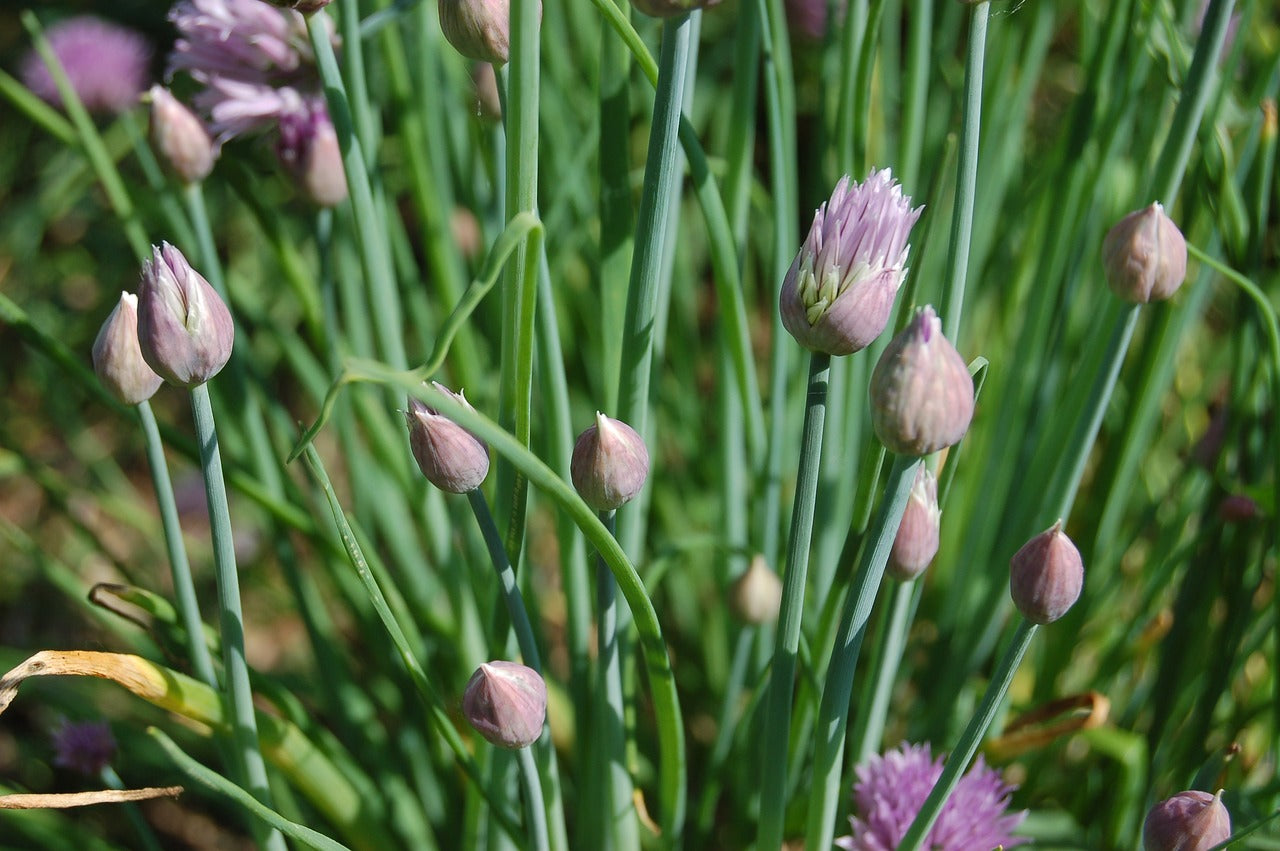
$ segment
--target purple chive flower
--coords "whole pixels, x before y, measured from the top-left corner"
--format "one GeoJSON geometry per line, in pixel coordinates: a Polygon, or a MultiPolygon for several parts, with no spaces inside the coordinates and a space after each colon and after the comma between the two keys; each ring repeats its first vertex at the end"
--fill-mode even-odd
{"type": "MultiPolygon", "coordinates": [[[[873,756],[857,768],[854,795],[855,816],[851,818],[852,835],[837,839],[835,845],[850,851],[894,851],[943,771],[943,758],[932,759],[929,744],[916,745],[904,744],[882,756],[873,756]]],[[[998,772],[986,765],[980,755],[977,762],[959,782],[944,806],[937,821],[925,838],[923,847],[937,851],[975,851],[1021,845],[1028,840],[1011,835],[1025,817],[1026,812],[1006,813],[1010,797],[1016,787],[1005,783],[998,772]]]]}
{"type": "MultiPolygon", "coordinates": [[[[118,114],[133,107],[147,86],[151,48],[145,37],[135,31],[92,16],[77,16],[58,22],[46,30],[46,37],[82,103],[90,112],[118,114]]],[[[58,107],[62,102],[50,72],[39,55],[33,49],[23,59],[20,72],[24,82],[38,97],[58,107]]]]}
{"type": "Polygon", "coordinates": [[[97,776],[114,758],[117,747],[108,722],[72,722],[64,719],[52,735],[55,753],[54,762],[58,767],[71,769],[90,776],[97,776]]]}
{"type": "Polygon", "coordinates": [[[888,322],[894,299],[905,277],[909,235],[923,208],[911,209],[910,200],[887,170],[873,170],[864,183],[851,182],[847,175],[840,180],[828,201],[817,210],[810,230],[784,281],[780,296],[780,309],[784,326],[803,347],[833,355],[846,355],[865,348],[882,333],[888,322]]]}
{"type": "MultiPolygon", "coordinates": [[[[786,0],[785,7],[787,21],[793,34],[813,42],[821,42],[827,31],[827,0],[786,0]]],[[[837,0],[836,7],[837,12],[836,21],[837,25],[842,24],[847,3],[846,0],[837,0]]]]}
{"type": "Polygon", "coordinates": [[[284,115],[304,115],[320,101],[321,86],[303,16],[296,11],[279,9],[259,0],[180,0],[168,15],[179,34],[165,72],[170,76],[179,71],[187,71],[203,88],[193,97],[194,106],[205,115],[219,144],[239,135],[274,129],[284,115]]]}

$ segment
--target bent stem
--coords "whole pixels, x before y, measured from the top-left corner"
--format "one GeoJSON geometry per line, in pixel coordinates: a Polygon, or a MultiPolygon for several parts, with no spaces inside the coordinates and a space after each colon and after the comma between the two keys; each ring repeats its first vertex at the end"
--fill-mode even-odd
{"type": "Polygon", "coordinates": [[[1011,645],[994,673],[980,705],[962,734],[960,740],[947,759],[942,773],[898,847],[898,851],[917,851],[937,819],[946,801],[973,757],[984,734],[990,726],[1037,629],[1037,625],[1021,617],[1011,645]]]}
{"type": "MultiPolygon", "coordinates": [[[[263,806],[272,807],[265,762],[260,751],[257,725],[244,646],[244,628],[232,529],[213,412],[207,384],[200,384],[190,390],[193,414],[200,454],[211,528],[216,582],[218,590],[225,692],[229,705],[228,715],[236,757],[243,774],[246,787],[263,806]]],[[[285,847],[282,835],[274,829],[265,837],[266,847],[282,851],[285,847]]]]}
{"type": "Polygon", "coordinates": [[[825,416],[831,355],[815,351],[811,356],[807,397],[796,489],[789,535],[782,600],[766,705],[761,783],[761,813],[757,845],[761,850],[781,847],[786,801],[786,776],[794,678],[799,641],[825,416]]]}
{"type": "Polygon", "coordinates": [[[830,848],[837,806],[842,788],[841,777],[850,699],[855,669],[871,611],[909,496],[921,459],[896,455],[885,488],[885,496],[872,531],[874,536],[864,548],[843,612],[822,695],[816,730],[815,754],[806,843],[807,848],[830,848]]]}

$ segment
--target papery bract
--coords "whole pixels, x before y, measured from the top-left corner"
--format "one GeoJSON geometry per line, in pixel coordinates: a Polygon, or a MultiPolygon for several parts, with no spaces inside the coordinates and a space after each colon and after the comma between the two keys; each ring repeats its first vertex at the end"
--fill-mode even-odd
{"type": "MultiPolygon", "coordinates": [[[[480,486],[487,474],[490,464],[487,446],[471,433],[447,417],[440,414],[418,399],[410,397],[408,401],[409,409],[405,414],[409,432],[411,450],[424,476],[437,487],[451,493],[466,493],[480,486]]],[[[432,382],[437,391],[448,394],[468,409],[475,410],[460,392],[456,394],[440,383],[432,382]]]]}
{"type": "Polygon", "coordinates": [[[231,355],[234,338],[233,322],[227,306],[206,279],[193,269],[180,251],[167,242],[158,247],[154,246],[152,258],[144,263],[140,281],[138,323],[140,349],[148,364],[169,383],[188,389],[207,382],[221,370],[231,355]]]}

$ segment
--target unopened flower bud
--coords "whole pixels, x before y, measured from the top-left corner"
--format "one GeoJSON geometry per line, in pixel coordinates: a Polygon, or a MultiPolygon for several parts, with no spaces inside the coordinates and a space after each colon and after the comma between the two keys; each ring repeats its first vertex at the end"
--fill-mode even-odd
{"type": "Polygon", "coordinates": [[[154,84],[147,95],[150,102],[150,136],[152,145],[162,160],[180,180],[186,183],[199,182],[209,175],[217,156],[217,149],[209,133],[199,118],[167,89],[154,84]]]}
{"type": "Polygon", "coordinates": [[[1079,551],[1062,529],[1062,523],[1060,519],[1052,527],[1029,540],[1012,558],[1010,564],[1010,594],[1015,605],[1027,620],[1040,625],[1051,623],[1061,618],[1080,597],[1084,579],[1084,568],[1079,551]]]}
{"type": "Polygon", "coordinates": [[[541,676],[534,670],[521,664],[503,661],[481,664],[466,686],[463,699],[463,711],[469,723],[487,740],[497,746],[512,749],[524,748],[534,743],[541,735],[546,714],[547,700],[546,686],[541,676]]]}
{"type": "Polygon", "coordinates": [[[784,280],[779,302],[782,320],[788,332],[805,348],[833,355],[846,355],[865,348],[882,333],[888,322],[896,294],[905,278],[909,235],[923,208],[910,209],[910,198],[904,195],[889,170],[872,171],[862,185],[843,177],[828,200],[816,212],[808,235],[784,280]]]}
{"type": "Polygon", "coordinates": [[[729,587],[728,600],[732,613],[742,621],[750,625],[760,625],[776,621],[779,613],[783,589],[781,581],[776,573],[768,567],[763,555],[757,554],[752,559],[748,568],[729,587]]]}
{"type": "Polygon", "coordinates": [[[631,500],[642,488],[647,478],[649,469],[649,454],[641,436],[628,425],[597,412],[596,424],[581,433],[573,450],[571,461],[571,480],[587,505],[598,511],[614,510],[631,500]]]}
{"type": "Polygon", "coordinates": [[[279,121],[278,159],[294,181],[297,187],[308,200],[321,207],[333,207],[347,198],[348,189],[339,142],[326,107],[321,103],[315,103],[299,112],[286,113],[279,121]]]}
{"type": "MultiPolygon", "coordinates": [[[[459,53],[468,58],[496,65],[503,65],[509,60],[509,39],[510,13],[508,0],[438,0],[439,19],[442,31],[448,41],[459,53]]],[[[539,2],[539,18],[542,6],[539,2]]]]}
{"type": "Polygon", "coordinates": [[[647,15],[655,17],[671,17],[698,9],[709,8],[719,4],[720,0],[632,0],[633,5],[640,11],[647,15]]]}
{"type": "Polygon", "coordinates": [[[1104,239],[1102,252],[1104,271],[1109,285],[1115,294],[1124,301],[1140,304],[1169,299],[1182,284],[1186,276],[1187,250],[1184,236],[1166,213],[1160,203],[1156,202],[1147,207],[1129,214],[1111,228],[1104,239]]]}
{"type": "Polygon", "coordinates": [[[146,362],[169,383],[188,388],[205,383],[220,371],[231,355],[234,337],[232,318],[226,305],[206,279],[193,269],[180,251],[166,242],[159,247],[153,246],[153,257],[143,264],[138,297],[138,330],[140,347],[146,362]]]}
{"type": "Polygon", "coordinates": [[[940,522],[941,514],[938,503],[936,478],[924,463],[920,463],[886,567],[887,572],[893,577],[901,581],[914,580],[922,574],[936,556],[940,543],[940,522]]]}
{"type": "Polygon", "coordinates": [[[931,307],[925,306],[888,345],[874,368],[870,383],[871,418],[876,435],[888,450],[903,456],[925,456],[957,443],[967,431],[974,411],[974,386],[966,364],[954,347],[942,334],[940,321],[931,307]]]}
{"type": "Polygon", "coordinates": [[[497,120],[502,119],[502,109],[496,74],[492,65],[486,62],[475,62],[472,68],[472,81],[475,88],[475,105],[476,115],[482,118],[497,120]]]}
{"type": "Polygon", "coordinates": [[[1143,829],[1143,851],[1206,851],[1231,837],[1231,826],[1229,813],[1221,801],[1221,790],[1216,796],[1202,791],[1184,791],[1155,805],[1147,815],[1143,829]]]}
{"type": "Polygon", "coordinates": [[[1256,501],[1244,494],[1229,494],[1218,504],[1218,518],[1226,523],[1244,523],[1253,521],[1262,516],[1262,512],[1256,501]]]}
{"type": "MultiPolygon", "coordinates": [[[[470,432],[411,396],[408,401],[409,409],[405,414],[409,432],[411,450],[424,476],[437,487],[451,493],[466,493],[480,486],[487,474],[490,462],[486,445],[470,432]]],[[[432,382],[437,391],[448,394],[470,410],[475,410],[461,393],[454,394],[439,382],[432,382]]]]}
{"type": "Polygon", "coordinates": [[[101,381],[117,400],[127,405],[136,405],[149,399],[163,383],[163,379],[146,363],[139,346],[138,329],[137,296],[123,291],[119,301],[100,329],[92,348],[92,359],[95,371],[101,381]]]}

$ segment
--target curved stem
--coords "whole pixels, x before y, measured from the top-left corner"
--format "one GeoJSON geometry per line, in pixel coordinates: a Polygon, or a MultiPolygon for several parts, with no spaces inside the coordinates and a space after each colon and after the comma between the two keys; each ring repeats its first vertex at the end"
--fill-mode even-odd
{"type": "Polygon", "coordinates": [[[782,598],[765,713],[761,789],[761,812],[757,845],[762,851],[781,847],[786,804],[788,747],[792,705],[793,685],[799,641],[824,425],[831,356],[814,351],[811,356],[807,399],[796,488],[789,535],[782,598]]]}
{"type": "Polygon", "coordinates": [[[898,851],[917,851],[935,822],[947,799],[974,755],[983,736],[993,720],[1017,669],[1038,627],[1024,618],[1020,618],[1018,626],[1008,650],[995,671],[979,706],[947,759],[942,773],[898,847],[898,851]]]}
{"type": "MultiPolygon", "coordinates": [[[[537,766],[531,747],[519,749],[517,757],[522,781],[527,798],[526,812],[528,820],[529,848],[533,851],[550,851],[547,822],[542,789],[537,766]]],[[[544,729],[544,736],[548,735],[544,729]]]]}

